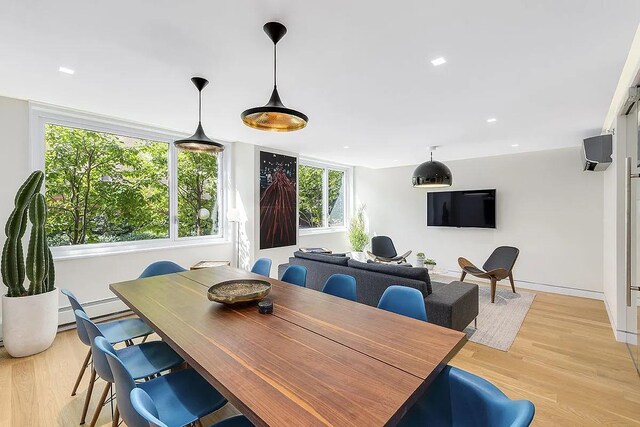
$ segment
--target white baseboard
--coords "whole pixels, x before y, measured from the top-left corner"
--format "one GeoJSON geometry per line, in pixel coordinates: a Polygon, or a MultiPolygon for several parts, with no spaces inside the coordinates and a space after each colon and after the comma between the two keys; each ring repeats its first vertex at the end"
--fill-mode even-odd
{"type": "MultiPolygon", "coordinates": [[[[564,286],[550,284],[546,284],[519,280],[514,280],[516,287],[518,288],[531,290],[557,294],[580,297],[599,300],[604,300],[604,293],[602,292],[568,287],[564,286]]],[[[447,273],[438,272],[432,274],[455,278],[458,281],[461,273],[462,272],[447,270],[447,273]]],[[[474,281],[479,279],[473,278],[474,281]]]]}

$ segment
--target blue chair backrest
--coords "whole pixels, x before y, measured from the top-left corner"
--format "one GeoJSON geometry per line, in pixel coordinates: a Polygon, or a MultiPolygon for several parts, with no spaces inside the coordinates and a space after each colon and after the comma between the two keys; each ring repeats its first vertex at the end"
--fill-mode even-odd
{"type": "Polygon", "coordinates": [[[251,272],[267,277],[269,277],[272,264],[272,260],[268,258],[259,258],[254,264],[251,270],[251,272]]]}
{"type": "Polygon", "coordinates": [[[426,425],[500,426],[521,427],[529,426],[533,419],[535,412],[535,407],[531,402],[524,400],[515,401],[510,399],[495,386],[486,380],[470,373],[447,365],[414,406],[410,408],[398,425],[402,427],[422,427],[426,425]]]}
{"type": "Polygon", "coordinates": [[[334,274],[328,278],[322,290],[322,292],[346,299],[353,301],[356,301],[356,281],[354,277],[344,274],[334,274]]]}
{"type": "Polygon", "coordinates": [[[91,346],[91,341],[84,326],[82,322],[75,313],[76,311],[80,311],[86,314],[82,306],[72,292],[66,289],[61,289],[62,293],[67,296],[75,316],[76,327],[78,336],[82,343],[88,346],[91,346]]]}
{"type": "Polygon", "coordinates": [[[144,278],[175,273],[187,271],[183,267],[171,261],[158,261],[153,263],[146,267],[139,277],[140,278],[144,278]]]}
{"type": "Polygon", "coordinates": [[[289,265],[285,271],[281,279],[282,281],[286,282],[303,287],[307,286],[306,285],[306,279],[307,271],[306,267],[298,265],[289,265]]]}
{"type": "Polygon", "coordinates": [[[121,417],[128,427],[148,427],[149,423],[133,408],[131,401],[131,391],[137,387],[130,373],[121,361],[109,348],[111,347],[107,340],[99,336],[96,340],[96,346],[104,352],[115,380],[116,395],[118,396],[118,406],[121,417]]]}
{"type": "Polygon", "coordinates": [[[427,317],[424,299],[421,292],[416,289],[404,286],[392,285],[385,290],[378,304],[378,308],[420,320],[427,321],[427,317]]]}
{"type": "Polygon", "coordinates": [[[148,421],[149,425],[157,427],[168,427],[166,424],[159,420],[158,416],[158,412],[155,404],[149,395],[143,390],[139,388],[134,388],[130,394],[131,404],[138,414],[148,421]]]}
{"type": "MultiPolygon", "coordinates": [[[[103,351],[96,347],[96,338],[100,337],[104,337],[99,329],[88,317],[86,313],[76,310],[75,314],[77,318],[79,318],[90,339],[91,345],[94,368],[99,376],[108,382],[114,382],[111,370],[103,351]]],[[[110,351],[115,354],[113,347],[109,344],[110,351]]]]}

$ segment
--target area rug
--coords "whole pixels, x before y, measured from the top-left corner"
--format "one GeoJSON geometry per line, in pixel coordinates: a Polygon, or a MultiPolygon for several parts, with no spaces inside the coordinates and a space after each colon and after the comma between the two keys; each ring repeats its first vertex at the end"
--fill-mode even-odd
{"type": "Polygon", "coordinates": [[[518,290],[515,294],[510,289],[497,287],[494,304],[490,303],[490,286],[479,286],[479,314],[477,320],[477,329],[474,329],[473,324],[468,327],[464,331],[470,341],[503,351],[508,351],[515,339],[534,299],[535,294],[518,290]]]}

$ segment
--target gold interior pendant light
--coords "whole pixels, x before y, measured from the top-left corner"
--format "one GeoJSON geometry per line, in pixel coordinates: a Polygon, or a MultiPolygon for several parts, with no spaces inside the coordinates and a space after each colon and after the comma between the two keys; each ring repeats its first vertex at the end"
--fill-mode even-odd
{"type": "Polygon", "coordinates": [[[298,111],[287,108],[283,105],[277,90],[277,50],[276,46],[279,40],[286,34],[287,30],[283,24],[276,22],[268,22],[263,26],[264,31],[273,42],[274,46],[274,88],[271,97],[265,106],[252,108],[245,110],[241,115],[243,122],[248,126],[256,129],[268,131],[287,132],[303,129],[308,124],[308,117],[304,114],[298,111]]]}

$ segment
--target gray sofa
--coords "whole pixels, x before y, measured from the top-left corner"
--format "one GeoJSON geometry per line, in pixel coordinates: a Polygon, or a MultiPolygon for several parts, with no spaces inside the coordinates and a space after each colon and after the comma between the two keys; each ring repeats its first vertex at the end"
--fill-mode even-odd
{"type": "Polygon", "coordinates": [[[427,269],[400,265],[393,265],[374,263],[363,263],[344,256],[338,256],[304,253],[298,251],[289,259],[289,263],[278,265],[278,277],[282,277],[285,269],[290,265],[301,265],[307,268],[307,287],[316,290],[321,291],[326,281],[331,275],[339,273],[351,275],[357,280],[357,302],[375,307],[386,288],[392,285],[402,285],[417,289],[422,293],[424,297],[428,321],[445,327],[462,331],[478,316],[478,288],[475,284],[459,282],[452,282],[448,284],[431,281],[427,269]]]}

